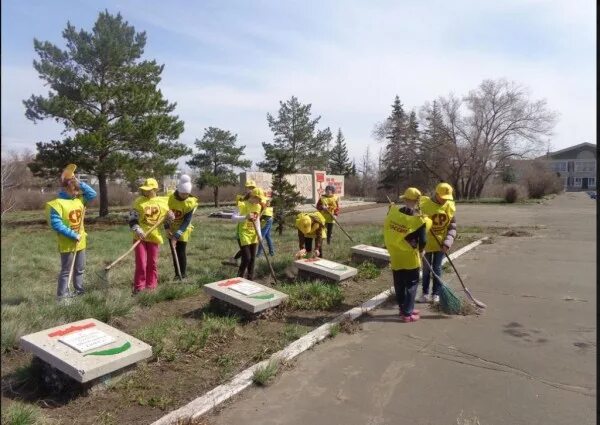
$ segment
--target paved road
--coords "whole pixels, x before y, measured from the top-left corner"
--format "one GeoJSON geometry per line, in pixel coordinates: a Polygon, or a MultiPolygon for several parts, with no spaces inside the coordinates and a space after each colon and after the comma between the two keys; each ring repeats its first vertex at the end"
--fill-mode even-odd
{"type": "MultiPolygon", "coordinates": [[[[583,193],[562,195],[544,205],[529,206],[525,221],[548,226],[533,237],[498,238],[495,243],[481,246],[457,260],[456,264],[476,296],[489,305],[484,315],[456,317],[440,316],[430,311],[422,312],[422,321],[410,324],[399,323],[394,305],[386,305],[364,321],[362,331],[351,335],[342,334],[301,355],[292,369],[285,372],[268,388],[248,390],[212,418],[211,422],[224,425],[251,424],[343,424],[347,425],[414,424],[458,424],[457,418],[478,418],[480,425],[595,424],[596,395],[596,203],[583,193]]],[[[500,211],[501,220],[522,226],[522,209],[508,206],[500,211]]]]}

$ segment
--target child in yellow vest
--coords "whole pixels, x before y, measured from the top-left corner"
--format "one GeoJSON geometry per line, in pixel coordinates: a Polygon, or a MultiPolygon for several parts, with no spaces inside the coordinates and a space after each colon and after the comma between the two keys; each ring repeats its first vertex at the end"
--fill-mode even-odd
{"type": "MultiPolygon", "coordinates": [[[[269,256],[274,256],[274,248],[271,236],[271,230],[273,222],[273,208],[271,205],[271,200],[264,195],[261,202],[263,208],[262,213],[260,217],[261,227],[261,234],[263,241],[266,241],[269,251],[269,256]]],[[[257,255],[259,258],[262,252],[262,247],[260,244],[257,251],[257,255]]]]}
{"type": "MultiPolygon", "coordinates": [[[[252,190],[256,188],[256,184],[254,180],[249,179],[244,183],[245,191],[244,195],[239,194],[235,196],[236,208],[239,209],[242,204],[249,199],[250,194],[252,190]]],[[[237,227],[236,229],[236,238],[238,243],[239,249],[234,256],[226,260],[222,261],[222,265],[228,265],[239,266],[238,260],[242,257],[242,250],[239,239],[237,235],[237,227]]]]}
{"type": "Polygon", "coordinates": [[[325,194],[320,197],[317,203],[316,208],[322,213],[325,218],[326,225],[327,243],[329,245],[331,241],[334,221],[334,217],[338,217],[340,209],[339,200],[335,193],[335,188],[332,184],[325,187],[325,194]]]}
{"type": "Polygon", "coordinates": [[[323,257],[322,246],[322,240],[326,237],[325,218],[322,213],[317,211],[312,213],[302,213],[298,214],[295,223],[298,233],[299,250],[294,257],[298,258],[302,258],[308,253],[312,253],[312,256],[321,258],[323,257]],[[313,239],[314,241],[314,253],[313,250],[313,239]]]}
{"type": "Polygon", "coordinates": [[[415,300],[419,279],[419,272],[421,265],[421,257],[425,248],[427,238],[426,233],[428,222],[426,218],[419,215],[416,210],[421,194],[419,190],[411,187],[406,190],[400,199],[404,201],[405,207],[391,206],[384,221],[383,229],[385,245],[390,255],[390,266],[392,270],[395,293],[400,312],[401,320],[405,322],[413,322],[419,320],[419,310],[414,309],[415,300]]]}
{"type": "Polygon", "coordinates": [[[423,303],[430,302],[439,303],[439,292],[441,288],[441,284],[437,276],[442,276],[442,270],[441,264],[445,255],[450,249],[456,237],[457,231],[455,215],[456,209],[453,199],[453,188],[447,183],[440,183],[436,186],[433,198],[425,196],[421,197],[419,206],[421,213],[430,218],[432,222],[432,226],[431,231],[434,235],[428,232],[427,244],[425,248],[425,257],[427,261],[432,267],[434,272],[432,294],[431,298],[429,298],[429,287],[431,275],[431,271],[428,267],[424,267],[422,275],[422,294],[417,301],[423,303]]]}
{"type": "Polygon", "coordinates": [[[259,232],[260,226],[259,220],[261,209],[261,201],[263,194],[260,188],[254,188],[249,194],[248,199],[239,203],[238,207],[232,216],[232,220],[238,223],[237,228],[237,234],[241,249],[241,263],[238,270],[238,277],[245,277],[251,281],[254,277],[254,267],[256,255],[256,250],[258,242],[258,236],[257,229],[259,232]]]}
{"type": "MultiPolygon", "coordinates": [[[[169,239],[175,240],[175,250],[181,274],[180,278],[186,278],[187,263],[186,248],[192,231],[194,227],[191,223],[193,214],[198,206],[198,201],[196,197],[191,196],[192,186],[191,178],[185,174],[180,177],[178,184],[174,193],[170,194],[168,201],[169,210],[173,213],[174,217],[171,222],[165,221],[165,226],[169,239]]],[[[175,273],[177,277],[178,270],[175,257],[173,260],[175,273]]]]}
{"type": "Polygon", "coordinates": [[[160,246],[163,242],[163,238],[158,227],[148,233],[151,227],[160,222],[168,216],[171,220],[175,216],[169,212],[167,197],[157,196],[158,182],[153,178],[148,178],[140,188],[141,195],[134,200],[133,206],[130,212],[129,225],[134,234],[134,242],[138,239],[142,241],[135,247],[135,268],[133,294],[139,293],[144,290],[155,290],[158,283],[158,259],[160,246]]]}
{"type": "Polygon", "coordinates": [[[52,229],[57,232],[58,247],[61,258],[61,269],[58,277],[57,296],[58,302],[64,303],[74,295],[80,295],[84,294],[83,277],[85,267],[87,235],[84,228],[84,214],[85,206],[97,196],[93,188],[83,182],[78,181],[72,172],[65,170],[61,178],[62,189],[59,193],[57,198],[46,204],[46,213],[48,221],[52,229]],[[75,293],[71,295],[68,285],[68,280],[72,262],[75,261],[73,273],[73,284],[75,293]]]}

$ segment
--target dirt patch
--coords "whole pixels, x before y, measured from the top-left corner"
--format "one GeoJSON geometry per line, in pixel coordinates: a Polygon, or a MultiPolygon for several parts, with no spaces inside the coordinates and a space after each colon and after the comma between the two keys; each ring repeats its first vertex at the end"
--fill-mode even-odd
{"type": "Polygon", "coordinates": [[[509,230],[502,233],[501,232],[501,236],[510,237],[530,237],[534,235],[530,232],[523,230],[509,230]]]}

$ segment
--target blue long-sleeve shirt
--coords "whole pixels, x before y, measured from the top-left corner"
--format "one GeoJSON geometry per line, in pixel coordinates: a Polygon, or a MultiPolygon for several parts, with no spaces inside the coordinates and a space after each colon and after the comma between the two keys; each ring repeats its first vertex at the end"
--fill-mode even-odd
{"type": "MultiPolygon", "coordinates": [[[[50,212],[50,222],[51,228],[64,236],[76,240],[78,233],[76,232],[64,223],[62,218],[56,210],[52,208],[50,212]]],[[[81,182],[79,184],[82,194],[84,206],[97,197],[97,193],[94,189],[85,183],[81,182]]],[[[61,190],[58,195],[58,199],[75,199],[65,191],[61,190]]]]}

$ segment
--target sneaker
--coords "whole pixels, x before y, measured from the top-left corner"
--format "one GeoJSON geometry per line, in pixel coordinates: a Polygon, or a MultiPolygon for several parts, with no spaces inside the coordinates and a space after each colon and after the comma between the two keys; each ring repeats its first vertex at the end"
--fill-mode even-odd
{"type": "Polygon", "coordinates": [[[401,321],[405,323],[418,321],[420,317],[417,315],[413,315],[415,314],[408,316],[403,316],[401,317],[401,321]]]}
{"type": "Polygon", "coordinates": [[[439,303],[440,301],[440,296],[438,295],[433,295],[432,300],[433,303],[439,303]]]}
{"type": "Polygon", "coordinates": [[[415,300],[417,301],[415,302],[420,303],[426,303],[430,302],[430,300],[428,294],[423,294],[415,300]]]}

